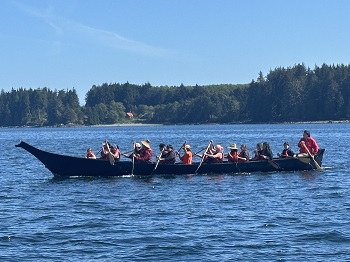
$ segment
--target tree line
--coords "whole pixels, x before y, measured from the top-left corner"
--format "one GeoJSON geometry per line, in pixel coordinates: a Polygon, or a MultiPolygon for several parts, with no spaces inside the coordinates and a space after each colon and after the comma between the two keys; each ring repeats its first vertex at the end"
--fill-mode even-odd
{"type": "Polygon", "coordinates": [[[87,92],[84,106],[80,106],[75,89],[54,91],[44,88],[26,90],[22,88],[0,93],[0,126],[24,126],[65,125],[69,124],[82,125],[111,124],[115,123],[134,122],[173,124],[235,123],[269,123],[311,121],[346,120],[350,118],[350,65],[323,65],[314,69],[306,68],[304,64],[298,64],[288,68],[280,67],[270,71],[265,77],[260,71],[257,78],[248,84],[237,85],[228,84],[185,86],[151,86],[150,82],[140,85],[125,83],[116,83],[95,85],[87,92]],[[126,118],[126,112],[132,112],[134,119],[126,118]]]}

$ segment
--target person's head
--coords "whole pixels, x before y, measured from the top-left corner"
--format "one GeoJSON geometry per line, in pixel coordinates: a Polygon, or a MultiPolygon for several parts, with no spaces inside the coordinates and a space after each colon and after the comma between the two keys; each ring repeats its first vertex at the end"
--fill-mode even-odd
{"type": "Polygon", "coordinates": [[[303,137],[306,139],[310,137],[310,132],[308,130],[304,130],[303,133],[303,137]]]}
{"type": "Polygon", "coordinates": [[[263,143],[258,143],[256,146],[256,148],[258,151],[263,150],[263,143]]]}
{"type": "Polygon", "coordinates": [[[92,152],[92,148],[88,148],[87,151],[87,153],[91,153],[92,152]]]}
{"type": "Polygon", "coordinates": [[[270,150],[270,146],[267,142],[263,142],[263,149],[265,149],[270,150]]]}
{"type": "Polygon", "coordinates": [[[231,151],[237,151],[238,149],[235,143],[234,143],[232,144],[228,147],[231,151]]]}
{"type": "Polygon", "coordinates": [[[221,153],[223,151],[223,147],[220,145],[216,145],[215,148],[215,152],[217,153],[221,153]]]}
{"type": "Polygon", "coordinates": [[[173,146],[170,144],[166,146],[167,151],[172,151],[173,150],[173,146]]]}
{"type": "Polygon", "coordinates": [[[159,150],[162,151],[166,148],[166,145],[164,143],[160,143],[162,144],[159,144],[159,150]]]}
{"type": "Polygon", "coordinates": [[[186,144],[184,147],[186,151],[190,151],[190,147],[191,149],[190,145],[186,144]]]}
{"type": "Polygon", "coordinates": [[[247,150],[247,146],[245,144],[241,144],[240,149],[241,147],[242,152],[243,151],[247,150]]]}
{"type": "Polygon", "coordinates": [[[148,139],[146,140],[141,141],[142,148],[146,149],[150,149],[150,142],[148,139]]]}
{"type": "Polygon", "coordinates": [[[139,143],[135,143],[135,149],[139,150],[140,148],[141,150],[141,144],[139,143]]]}
{"type": "Polygon", "coordinates": [[[288,142],[284,142],[284,144],[283,145],[285,149],[288,149],[289,147],[289,143],[288,142]]]}

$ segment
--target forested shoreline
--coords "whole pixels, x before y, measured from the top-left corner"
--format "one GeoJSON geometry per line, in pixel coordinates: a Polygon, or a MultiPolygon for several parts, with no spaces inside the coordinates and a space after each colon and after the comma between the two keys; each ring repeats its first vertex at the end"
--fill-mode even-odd
{"type": "Polygon", "coordinates": [[[4,127],[17,126],[49,126],[72,125],[96,125],[126,123],[172,124],[239,123],[271,123],[294,122],[323,121],[342,121],[350,119],[350,65],[323,65],[314,69],[306,68],[304,64],[299,64],[286,68],[281,67],[273,69],[265,76],[260,72],[257,79],[247,84],[236,85],[232,84],[222,84],[199,86],[152,86],[149,82],[142,85],[113,83],[94,86],[87,92],[84,106],[80,106],[76,90],[51,90],[47,88],[29,89],[19,88],[6,92],[2,90],[0,94],[0,126],[4,127]]]}

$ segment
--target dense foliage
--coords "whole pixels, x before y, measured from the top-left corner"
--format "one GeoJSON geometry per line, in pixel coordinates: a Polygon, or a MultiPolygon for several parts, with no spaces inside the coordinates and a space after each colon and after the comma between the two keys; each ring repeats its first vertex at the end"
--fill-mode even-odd
{"type": "Polygon", "coordinates": [[[0,96],[0,126],[23,126],[27,125],[34,126],[65,124],[82,124],[83,114],[79,102],[78,97],[75,90],[62,91],[52,91],[46,88],[33,90],[33,89],[26,90],[22,88],[16,90],[12,89],[11,92],[4,92],[2,89],[0,96]]]}
{"type": "Polygon", "coordinates": [[[59,91],[51,91],[46,88],[34,90],[14,89],[7,93],[2,91],[0,95],[0,126],[46,125],[69,124],[107,124],[120,123],[128,121],[154,123],[235,123],[239,122],[250,123],[290,122],[305,121],[340,120],[350,119],[350,65],[323,65],[312,70],[300,64],[287,68],[277,68],[271,71],[265,76],[260,72],[257,80],[245,85],[236,85],[226,84],[202,86],[166,86],[154,87],[150,84],[138,85],[127,83],[103,84],[99,86],[93,86],[86,95],[86,106],[80,107],[75,90],[59,91]],[[132,112],[135,118],[130,120],[126,118],[126,112],[132,112]]]}

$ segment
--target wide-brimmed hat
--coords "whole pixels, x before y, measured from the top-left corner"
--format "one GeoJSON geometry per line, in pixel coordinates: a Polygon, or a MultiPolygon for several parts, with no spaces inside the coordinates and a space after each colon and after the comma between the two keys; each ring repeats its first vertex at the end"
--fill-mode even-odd
{"type": "Polygon", "coordinates": [[[232,150],[237,149],[238,149],[235,143],[234,143],[232,144],[228,147],[228,148],[232,150]]]}
{"type": "Polygon", "coordinates": [[[150,148],[150,141],[148,140],[142,140],[141,143],[142,145],[148,148],[150,148]]]}
{"type": "Polygon", "coordinates": [[[190,149],[191,148],[190,145],[187,144],[183,147],[186,149],[190,149]]]}

